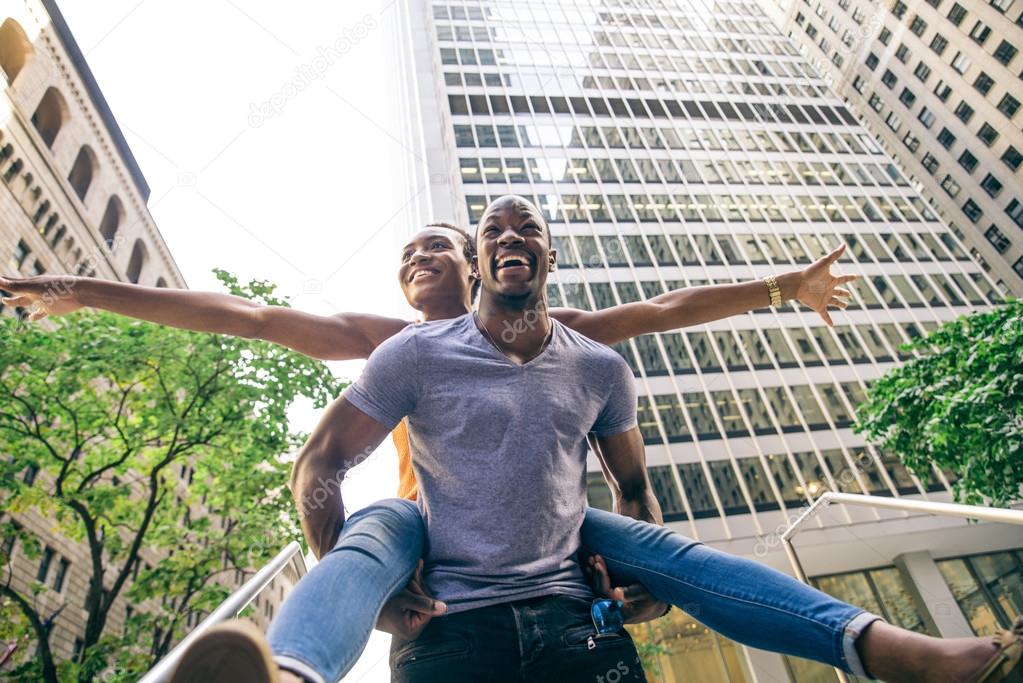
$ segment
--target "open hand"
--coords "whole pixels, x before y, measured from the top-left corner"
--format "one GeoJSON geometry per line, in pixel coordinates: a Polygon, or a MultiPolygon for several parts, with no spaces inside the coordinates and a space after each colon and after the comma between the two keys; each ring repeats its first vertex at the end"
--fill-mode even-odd
{"type": "Polygon", "coordinates": [[[633,584],[622,587],[613,587],[605,561],[600,555],[591,555],[584,567],[589,577],[595,594],[599,597],[622,601],[623,605],[622,611],[625,623],[641,623],[659,618],[666,612],[668,605],[659,601],[641,584],[633,584]]]}
{"type": "Polygon", "coordinates": [[[76,311],[84,306],[79,299],[76,286],[79,279],[72,276],[54,276],[45,275],[27,278],[14,278],[0,277],[0,289],[10,292],[11,296],[2,298],[3,304],[26,309],[29,313],[28,320],[34,322],[42,319],[49,315],[62,315],[76,311]]]}
{"type": "Polygon", "coordinates": [[[854,275],[832,275],[831,267],[847,248],[844,243],[829,254],[821,258],[800,272],[801,278],[795,296],[800,302],[816,311],[829,326],[833,326],[833,322],[827,309],[830,305],[845,309],[848,305],[848,299],[852,294],[841,286],[858,278],[854,275]]]}
{"type": "Polygon", "coordinates": [[[378,618],[376,628],[405,640],[414,640],[420,635],[433,617],[443,615],[447,608],[446,604],[435,599],[426,588],[423,578],[423,561],[420,560],[416,571],[403,591],[388,601],[384,606],[378,618]]]}

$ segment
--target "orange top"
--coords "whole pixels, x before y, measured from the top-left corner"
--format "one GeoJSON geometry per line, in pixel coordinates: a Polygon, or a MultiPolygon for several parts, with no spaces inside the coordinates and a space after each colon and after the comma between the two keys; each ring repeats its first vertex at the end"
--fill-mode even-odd
{"type": "Polygon", "coordinates": [[[398,496],[404,499],[417,500],[417,482],[412,468],[409,438],[406,422],[403,418],[391,433],[398,457],[399,481],[398,496]]]}

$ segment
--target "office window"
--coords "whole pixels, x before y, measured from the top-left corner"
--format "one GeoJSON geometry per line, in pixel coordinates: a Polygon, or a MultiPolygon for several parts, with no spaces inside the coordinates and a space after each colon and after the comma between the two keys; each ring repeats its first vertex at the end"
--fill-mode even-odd
{"type": "Polygon", "coordinates": [[[977,21],[969,34],[970,38],[972,39],[980,45],[984,44],[990,35],[991,31],[990,27],[986,26],[983,22],[977,21]]]}
{"type": "Polygon", "coordinates": [[[980,184],[981,188],[985,190],[991,197],[996,198],[1001,191],[1003,187],[1002,183],[990,173],[985,176],[985,177],[980,184]]]}
{"type": "Polygon", "coordinates": [[[876,92],[872,92],[872,94],[868,100],[868,104],[874,111],[878,112],[882,111],[883,105],[882,101],[880,97],[876,92]]]}
{"type": "Polygon", "coordinates": [[[62,557],[59,563],[57,572],[56,573],[53,584],[53,588],[57,593],[61,592],[65,582],[70,565],[70,561],[62,557]]]}
{"type": "Polygon", "coordinates": [[[959,26],[967,14],[967,10],[963,6],[958,3],[955,3],[948,13],[947,17],[954,25],[959,26]]]}
{"type": "Polygon", "coordinates": [[[973,115],[974,109],[963,100],[957,106],[954,113],[961,120],[965,123],[969,122],[973,115]]]}
{"type": "Polygon", "coordinates": [[[972,62],[972,61],[964,52],[959,51],[953,59],[951,63],[952,68],[960,74],[964,74],[969,68],[972,62]]]}
{"type": "Polygon", "coordinates": [[[998,47],[993,54],[994,58],[1005,65],[1009,64],[1018,52],[1017,48],[1012,45],[1008,41],[1002,40],[998,47]]]}
{"type": "Polygon", "coordinates": [[[897,132],[901,126],[901,118],[893,111],[887,115],[885,120],[886,124],[893,132],[897,132]]]}
{"type": "Polygon", "coordinates": [[[901,0],[896,0],[896,1],[892,9],[892,12],[897,18],[902,19],[905,14],[907,9],[907,5],[901,0]]]}
{"type": "Polygon", "coordinates": [[[935,114],[926,107],[924,107],[919,113],[917,117],[926,128],[930,129],[936,118],[935,114]]]}
{"type": "Polygon", "coordinates": [[[858,93],[863,94],[865,87],[865,80],[859,75],[855,75],[853,82],[853,87],[858,93]]]}
{"type": "Polygon", "coordinates": [[[39,568],[37,574],[36,580],[45,584],[48,574],[55,552],[53,548],[46,546],[43,552],[39,568]]]}
{"type": "Polygon", "coordinates": [[[886,46],[889,45],[891,39],[892,33],[887,27],[883,27],[880,32],[878,38],[879,41],[886,46]]]}
{"type": "Polygon", "coordinates": [[[949,149],[956,142],[956,136],[946,128],[943,128],[937,136],[938,141],[944,148],[949,149]]]}
{"type": "Polygon", "coordinates": [[[950,196],[954,198],[957,197],[961,189],[958,183],[953,179],[951,175],[946,174],[940,184],[943,190],[950,196]]]}
{"type": "Polygon", "coordinates": [[[910,52],[908,47],[904,44],[900,44],[895,53],[896,58],[901,62],[905,64],[908,60],[910,56],[910,52]]]}
{"type": "Polygon", "coordinates": [[[929,45],[931,49],[939,55],[943,54],[948,44],[948,40],[939,33],[935,35],[929,45]]]}
{"type": "Polygon", "coordinates": [[[972,199],[968,199],[962,207],[964,213],[973,223],[977,223],[983,215],[983,211],[972,199]]]}
{"type": "Polygon", "coordinates": [[[910,31],[919,37],[924,33],[927,27],[927,22],[918,15],[913,18],[910,24],[910,31]]]}
{"type": "Polygon", "coordinates": [[[1023,163],[1023,153],[1022,153],[1014,147],[1010,145],[1000,158],[1011,170],[1016,171],[1023,163]]]}
{"type": "Polygon", "coordinates": [[[922,82],[926,82],[929,77],[931,73],[931,68],[921,60],[918,64],[914,71],[914,75],[922,82]]]}
{"type": "Polygon", "coordinates": [[[897,81],[897,77],[893,72],[886,69],[881,79],[882,83],[890,89],[893,88],[897,81]]]}
{"type": "Polygon", "coordinates": [[[920,141],[912,132],[908,132],[903,138],[902,140],[905,146],[915,153],[919,149],[920,141]]]}
{"type": "Polygon", "coordinates": [[[1020,100],[1009,94],[1005,94],[997,106],[998,110],[1007,117],[1011,119],[1020,108],[1020,100]]]}
{"type": "MultiPolygon", "coordinates": [[[[988,0],[988,4],[993,7],[1000,12],[1004,14],[1011,6],[1015,0],[988,0]]],[[[1023,20],[1023,14],[1021,17],[1017,19],[1018,22],[1023,20]]]]}
{"type": "Polygon", "coordinates": [[[936,96],[943,102],[947,101],[952,91],[950,86],[940,79],[933,91],[936,96]]]}
{"type": "Polygon", "coordinates": [[[994,84],[994,80],[984,72],[982,71],[975,80],[973,84],[978,91],[986,95],[994,84]]]}
{"type": "Polygon", "coordinates": [[[976,169],[978,162],[977,158],[968,150],[964,150],[958,159],[959,164],[971,174],[976,169]]]}
{"type": "Polygon", "coordinates": [[[1021,257],[1014,262],[1013,267],[1014,271],[1023,279],[1023,257],[1021,257]]]}
{"type": "Polygon", "coordinates": [[[1023,230],[1023,204],[1019,200],[1014,198],[1006,208],[1006,214],[1023,230]]]}
{"type": "Polygon", "coordinates": [[[913,104],[914,104],[916,99],[916,95],[912,91],[907,88],[903,88],[899,98],[899,101],[908,108],[912,108],[913,104]]]}
{"type": "Polygon", "coordinates": [[[990,147],[997,138],[999,134],[997,130],[985,122],[981,127],[977,134],[978,138],[986,145],[990,147]]]}
{"type": "Polygon", "coordinates": [[[929,173],[933,175],[936,172],[940,165],[937,159],[930,153],[926,153],[923,158],[922,161],[923,166],[927,169],[929,173]]]}
{"type": "Polygon", "coordinates": [[[23,265],[31,253],[31,250],[23,240],[19,240],[12,255],[11,264],[14,270],[19,270],[23,265]]]}
{"type": "Polygon", "coordinates": [[[985,231],[985,237],[999,253],[1004,253],[1011,246],[1011,242],[1007,236],[1003,233],[993,224],[985,231]]]}
{"type": "Polygon", "coordinates": [[[865,61],[867,68],[874,72],[879,62],[878,57],[872,52],[870,52],[867,57],[865,61]]]}

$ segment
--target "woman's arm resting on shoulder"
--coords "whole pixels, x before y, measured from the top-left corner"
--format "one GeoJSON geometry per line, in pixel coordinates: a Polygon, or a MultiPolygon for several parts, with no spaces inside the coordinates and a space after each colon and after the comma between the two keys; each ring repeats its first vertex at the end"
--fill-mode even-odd
{"type": "Polygon", "coordinates": [[[142,286],[93,278],[65,276],[41,276],[29,278],[0,278],[0,288],[12,294],[3,303],[30,309],[30,320],[39,320],[49,315],[63,315],[85,307],[92,307],[172,327],[270,341],[320,360],[341,360],[367,358],[380,343],[406,326],[406,321],[368,314],[344,313],[332,316],[316,315],[288,308],[262,305],[228,294],[142,286]]]}

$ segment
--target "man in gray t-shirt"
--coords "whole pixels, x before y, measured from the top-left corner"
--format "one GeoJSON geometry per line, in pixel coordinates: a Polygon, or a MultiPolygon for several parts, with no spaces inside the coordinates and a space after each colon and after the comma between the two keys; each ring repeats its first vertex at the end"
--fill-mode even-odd
{"type": "MultiPolygon", "coordinates": [[[[345,555],[329,552],[330,569],[310,573],[283,609],[271,638],[278,663],[297,668],[314,658],[327,670],[356,650],[365,609],[397,590],[389,573],[375,569],[376,546],[389,540],[408,548],[397,561],[426,554],[426,585],[444,605],[414,640],[393,643],[392,679],[401,683],[459,680],[527,681],[644,680],[635,649],[624,629],[597,633],[590,612],[591,592],[576,561],[586,503],[586,459],[588,434],[617,493],[616,510],[641,520],[660,522],[660,512],[649,483],[635,411],[636,399],[630,369],[617,354],[555,322],[547,314],[545,281],[556,260],[546,223],[537,208],[519,197],[504,197],[489,205],[477,229],[478,256],[472,266],[484,286],[477,313],[408,328],[377,347],[359,380],[330,406],[303,450],[291,479],[296,500],[325,502],[304,507],[303,528],[312,546],[324,550],[344,546],[345,555]],[[370,520],[356,512],[349,521],[342,517],[336,480],[406,417],[413,464],[419,487],[418,505],[394,500],[370,520]],[[311,645],[306,624],[283,616],[293,605],[292,613],[315,614],[324,622],[311,645]],[[409,507],[425,537],[404,535],[409,507]],[[346,563],[349,551],[361,556],[365,544],[367,562],[346,563]],[[339,600],[329,611],[318,608],[326,600],[339,600]],[[342,565],[359,565],[342,578],[342,565]],[[345,601],[346,586],[360,591],[345,601]]],[[[408,279],[444,277],[430,258],[409,266],[408,279]]],[[[651,619],[664,610],[655,601],[639,614],[651,619]]]]}
{"type": "Polygon", "coordinates": [[[587,432],[601,438],[620,434],[636,427],[636,399],[631,370],[618,354],[554,321],[550,340],[542,354],[520,366],[505,356],[482,334],[471,314],[450,320],[412,326],[382,344],[372,355],[361,377],[343,395],[353,406],[391,430],[405,415],[420,493],[418,500],[428,531],[429,550],[426,559],[426,579],[437,597],[448,605],[448,614],[493,604],[555,594],[592,598],[575,556],[580,546],[579,531],[585,511],[587,432]]]}

